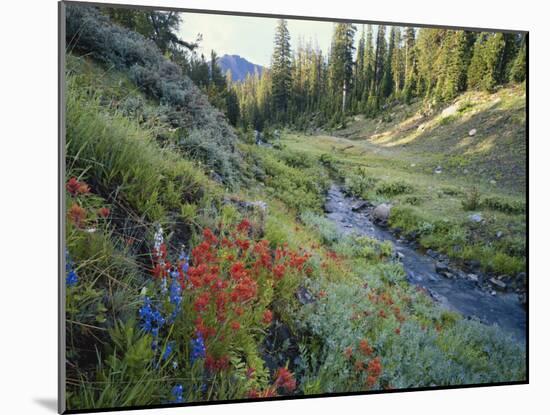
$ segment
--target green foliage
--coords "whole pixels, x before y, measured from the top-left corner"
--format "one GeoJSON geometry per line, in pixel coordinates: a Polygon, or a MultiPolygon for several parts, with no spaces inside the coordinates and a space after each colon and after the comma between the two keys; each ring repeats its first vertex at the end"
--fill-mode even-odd
{"type": "Polygon", "coordinates": [[[324,193],[328,186],[328,178],[326,173],[314,158],[295,156],[288,152],[276,150],[260,149],[256,146],[247,146],[247,154],[250,164],[254,167],[253,171],[257,179],[264,182],[269,192],[282,201],[288,206],[301,212],[307,210],[319,211],[324,202],[324,193]],[[292,167],[296,164],[301,167],[292,167]]]}
{"type": "Polygon", "coordinates": [[[329,246],[333,245],[341,239],[341,234],[338,230],[335,224],[326,218],[315,213],[310,211],[304,211],[300,216],[301,221],[307,226],[314,231],[320,236],[321,241],[325,244],[329,246]]]}
{"type": "Polygon", "coordinates": [[[461,202],[464,210],[469,211],[475,210],[479,208],[480,204],[480,200],[481,196],[478,188],[476,187],[472,187],[468,192],[465,199],[461,202]]]}
{"type": "Polygon", "coordinates": [[[128,203],[138,214],[146,216],[152,221],[162,219],[169,211],[179,211],[182,202],[200,200],[205,190],[211,187],[206,177],[200,171],[195,164],[179,157],[173,152],[159,148],[152,140],[150,134],[142,129],[133,121],[118,114],[109,114],[101,108],[97,99],[84,94],[74,87],[73,81],[69,78],[67,98],[67,161],[70,170],[80,171],[92,178],[102,194],[112,197],[120,203],[128,203]]]}
{"type": "Polygon", "coordinates": [[[375,190],[377,194],[388,197],[391,197],[407,193],[410,193],[414,191],[414,187],[408,183],[403,181],[394,181],[392,182],[384,182],[377,185],[375,190]]]}
{"type": "Polygon", "coordinates": [[[358,168],[345,175],[344,182],[344,187],[347,193],[358,197],[367,198],[368,193],[374,190],[378,179],[369,174],[364,168],[358,168]]]}
{"type": "Polygon", "coordinates": [[[525,202],[520,201],[516,200],[508,200],[503,198],[495,197],[488,197],[483,199],[481,203],[482,207],[492,210],[510,214],[521,214],[526,212],[526,207],[525,202]]]}
{"type": "MultiPolygon", "coordinates": [[[[374,389],[383,387],[389,383],[395,388],[404,388],[478,383],[499,381],[504,372],[508,379],[520,380],[525,378],[524,352],[515,341],[504,335],[497,327],[488,327],[474,321],[468,321],[432,306],[412,289],[402,285],[394,286],[394,291],[388,291],[385,285],[376,284],[377,288],[358,290],[353,284],[339,283],[325,287],[326,295],[323,299],[313,304],[305,306],[300,315],[300,320],[315,336],[307,346],[302,348],[301,369],[303,373],[303,392],[320,393],[368,390],[365,373],[357,370],[357,362],[369,362],[375,355],[381,358],[381,375],[374,389]],[[372,354],[365,357],[360,346],[362,340],[372,347],[372,354]],[[399,311],[400,320],[391,312],[392,308],[399,311]],[[391,297],[393,307],[386,305],[391,297]],[[415,308],[409,308],[408,304],[415,304],[415,308]],[[385,317],[379,317],[383,309],[385,317]]],[[[380,271],[373,270],[368,284],[374,283],[376,276],[380,271]]],[[[396,272],[387,269],[389,277],[396,272]]],[[[394,281],[403,281],[401,276],[394,281]]]]}

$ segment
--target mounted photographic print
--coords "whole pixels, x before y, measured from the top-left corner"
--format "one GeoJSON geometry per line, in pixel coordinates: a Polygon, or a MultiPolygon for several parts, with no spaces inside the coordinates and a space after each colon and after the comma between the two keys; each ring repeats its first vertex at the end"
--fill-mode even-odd
{"type": "Polygon", "coordinates": [[[528,383],[527,115],[528,32],[335,19],[74,2],[60,2],[60,286],[59,411],[69,413],[480,386],[528,383]]]}

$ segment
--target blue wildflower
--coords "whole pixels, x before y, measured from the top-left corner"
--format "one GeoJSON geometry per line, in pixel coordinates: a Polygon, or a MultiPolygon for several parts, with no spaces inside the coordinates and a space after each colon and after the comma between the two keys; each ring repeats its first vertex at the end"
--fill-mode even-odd
{"type": "Polygon", "coordinates": [[[66,251],[66,285],[70,287],[76,285],[78,282],[79,278],[77,274],[74,270],[73,268],[73,264],[70,258],[68,251],[66,251]]]}
{"type": "Polygon", "coordinates": [[[171,393],[174,399],[173,403],[181,403],[185,402],[185,400],[183,396],[184,389],[182,385],[180,384],[176,384],[172,389],[171,393]]]}
{"type": "Polygon", "coordinates": [[[172,353],[174,345],[174,342],[169,342],[166,346],[165,352],[164,353],[162,357],[162,361],[163,359],[164,361],[168,359],[172,353]]]}
{"type": "Polygon", "coordinates": [[[204,341],[201,334],[199,333],[198,333],[196,338],[192,339],[191,340],[191,355],[190,357],[192,365],[197,359],[200,359],[205,358],[206,354],[206,350],[205,346],[204,341]]]}
{"type": "Polygon", "coordinates": [[[67,274],[66,278],[66,282],[67,286],[73,286],[77,284],[78,282],[78,276],[74,270],[72,270],[67,274]]]}

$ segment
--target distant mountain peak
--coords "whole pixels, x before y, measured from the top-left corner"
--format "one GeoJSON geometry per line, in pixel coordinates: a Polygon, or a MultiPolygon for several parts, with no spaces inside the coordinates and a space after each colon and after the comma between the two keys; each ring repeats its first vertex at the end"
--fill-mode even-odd
{"type": "Polygon", "coordinates": [[[248,74],[254,75],[257,71],[260,75],[263,72],[264,68],[263,66],[255,64],[249,61],[245,58],[235,54],[231,55],[226,54],[218,58],[218,65],[221,69],[225,75],[230,69],[233,82],[234,81],[237,82],[243,81],[248,74]]]}

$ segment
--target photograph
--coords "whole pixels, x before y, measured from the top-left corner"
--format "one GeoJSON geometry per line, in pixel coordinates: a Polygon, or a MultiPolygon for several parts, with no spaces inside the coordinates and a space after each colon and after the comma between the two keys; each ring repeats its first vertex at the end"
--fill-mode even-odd
{"type": "Polygon", "coordinates": [[[59,3],[59,411],[63,413],[169,407],[523,384],[528,383],[528,82],[529,36],[528,31],[359,20],[325,17],[281,15],[63,1],[59,3]]]}

